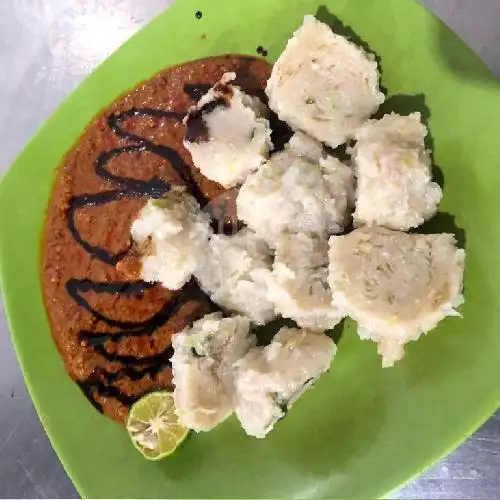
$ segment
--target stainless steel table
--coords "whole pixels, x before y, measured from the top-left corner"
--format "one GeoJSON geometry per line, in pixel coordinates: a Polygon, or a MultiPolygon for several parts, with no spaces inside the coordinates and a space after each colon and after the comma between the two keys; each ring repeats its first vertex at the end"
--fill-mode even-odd
{"type": "MultiPolygon", "coordinates": [[[[37,128],[71,90],[99,63],[150,19],[169,5],[169,0],[0,0],[0,135],[2,142],[0,153],[0,173],[6,170],[13,159],[37,128]]],[[[63,470],[42,429],[27,392],[12,347],[0,301],[0,497],[21,498],[78,498],[77,493],[63,470]]],[[[394,498],[437,499],[496,499],[500,497],[500,411],[475,435],[444,461],[393,495],[394,498]]],[[[422,0],[464,38],[486,61],[495,73],[500,76],[500,2],[496,0],[422,0]]]]}

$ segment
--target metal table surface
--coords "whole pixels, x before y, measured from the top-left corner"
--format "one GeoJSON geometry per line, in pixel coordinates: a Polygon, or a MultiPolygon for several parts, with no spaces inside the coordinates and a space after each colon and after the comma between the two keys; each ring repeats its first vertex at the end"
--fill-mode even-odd
{"type": "MultiPolygon", "coordinates": [[[[2,141],[0,152],[0,174],[5,171],[31,135],[69,92],[99,63],[150,19],[169,5],[169,0],[0,0],[0,134],[2,141]]],[[[77,493],[62,468],[40,424],[28,394],[12,346],[0,300],[0,498],[78,498],[77,493]]],[[[392,494],[392,498],[439,499],[496,499],[500,497],[500,411],[462,446],[439,464],[400,490],[392,494]]],[[[500,77],[500,2],[496,0],[422,0],[478,52],[496,74],[500,77]]]]}

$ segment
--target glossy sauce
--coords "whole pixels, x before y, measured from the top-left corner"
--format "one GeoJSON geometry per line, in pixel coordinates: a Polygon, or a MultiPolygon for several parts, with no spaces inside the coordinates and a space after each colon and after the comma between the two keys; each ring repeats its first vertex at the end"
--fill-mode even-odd
{"type": "MultiPolygon", "coordinates": [[[[173,354],[172,345],[152,356],[136,356],[111,353],[106,349],[105,344],[119,342],[125,337],[131,337],[151,335],[174,315],[186,299],[197,295],[208,303],[209,299],[203,294],[194,280],[185,286],[174,300],[164,305],[159,311],[146,321],[140,322],[111,319],[93,308],[80,292],[91,290],[95,292],[119,295],[137,295],[156,285],[142,281],[122,282],[96,282],[86,279],[72,278],[66,282],[66,289],[70,297],[96,319],[112,327],[118,327],[119,331],[97,335],[92,331],[80,330],[78,339],[94,348],[96,352],[110,362],[120,362],[126,366],[114,374],[101,369],[83,381],[78,381],[78,385],[95,407],[102,412],[102,408],[93,396],[97,393],[102,396],[113,397],[128,407],[138,398],[127,395],[109,384],[124,376],[134,380],[139,380],[146,376],[153,377],[166,367],[171,367],[170,359],[173,354]]],[[[142,137],[124,131],[119,124],[128,117],[146,117],[150,116],[182,121],[183,116],[176,113],[146,108],[140,109],[133,108],[121,114],[111,114],[108,119],[108,126],[118,136],[134,142],[135,145],[122,147],[102,152],[95,162],[95,173],[105,180],[118,185],[117,189],[95,194],[86,194],[71,198],[68,213],[68,229],[74,240],[84,248],[92,257],[114,266],[127,254],[130,247],[118,254],[112,254],[104,248],[91,245],[81,235],[75,225],[75,211],[90,206],[99,206],[126,198],[162,198],[171,188],[171,184],[158,177],[145,181],[114,175],[107,170],[106,166],[110,160],[120,155],[148,151],[167,160],[180,175],[192,195],[202,207],[207,201],[191,177],[190,170],[175,150],[166,146],[157,145],[142,137]]],[[[190,91],[200,92],[201,90],[191,88],[190,91]]]]}
{"type": "Polygon", "coordinates": [[[47,216],[42,269],[45,301],[55,341],[69,373],[95,407],[115,419],[123,422],[131,404],[145,393],[170,383],[171,335],[214,309],[214,305],[193,280],[180,291],[174,292],[140,280],[128,281],[115,267],[131,254],[130,225],[148,198],[161,198],[176,184],[183,184],[205,210],[213,216],[212,226],[215,231],[235,232],[240,226],[234,219],[234,190],[226,191],[220,186],[204,178],[191,164],[189,155],[182,146],[184,131],[182,120],[188,109],[227,71],[235,71],[243,88],[252,93],[260,93],[269,75],[269,65],[264,61],[247,57],[228,56],[197,61],[164,71],[112,105],[92,123],[80,141],[68,155],[56,181],[55,190],[47,216]]]}

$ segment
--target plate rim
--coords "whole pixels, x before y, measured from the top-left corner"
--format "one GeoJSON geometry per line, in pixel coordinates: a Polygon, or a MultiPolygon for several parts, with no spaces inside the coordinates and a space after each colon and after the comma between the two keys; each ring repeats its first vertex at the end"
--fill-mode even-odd
{"type": "MultiPolygon", "coordinates": [[[[181,1],[177,0],[140,29],[83,79],[76,88],[60,102],[56,109],[38,128],[10,166],[0,180],[0,214],[4,203],[3,193],[12,173],[21,163],[26,152],[30,151],[46,130],[51,128],[62,108],[66,108],[72,101],[77,90],[82,92],[91,80],[120,53],[130,45],[134,44],[141,34],[154,23],[158,23],[166,16],[171,15],[172,9],[180,8],[181,1]]],[[[85,486],[80,484],[70,465],[62,458],[64,454],[46,425],[46,416],[41,412],[39,398],[34,390],[29,370],[26,366],[26,361],[21,352],[19,336],[15,334],[13,306],[13,300],[8,292],[9,286],[5,277],[5,270],[6,264],[1,245],[0,246],[0,287],[3,292],[5,315],[9,329],[10,336],[23,377],[43,428],[65,471],[81,495],[85,497],[85,486]]],[[[379,492],[379,496],[385,496],[409,483],[454,450],[469,437],[497,411],[500,403],[497,398],[500,394],[500,389],[497,396],[493,396],[491,402],[485,403],[485,407],[478,412],[481,416],[472,422],[469,429],[455,439],[441,452],[427,461],[420,470],[415,470],[414,474],[390,488],[379,492]]],[[[493,82],[499,83],[484,62],[477,54],[448,27],[446,27],[461,45],[465,49],[474,54],[475,59],[482,64],[493,82]]],[[[416,4],[439,22],[444,25],[434,13],[423,6],[416,0],[405,0],[416,4]]],[[[4,232],[0,224],[0,242],[3,238],[4,232]]],[[[133,87],[127,87],[122,93],[128,92],[133,87]]],[[[92,116],[98,115],[100,111],[96,111],[92,116]]],[[[56,171],[57,165],[52,170],[56,171]]],[[[144,80],[140,80],[135,84],[139,83],[144,80]]]]}

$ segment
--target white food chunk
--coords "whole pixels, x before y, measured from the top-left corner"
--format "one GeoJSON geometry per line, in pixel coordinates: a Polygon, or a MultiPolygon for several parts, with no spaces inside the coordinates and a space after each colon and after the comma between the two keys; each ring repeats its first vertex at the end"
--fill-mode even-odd
{"type": "Polygon", "coordinates": [[[256,342],[255,336],[249,334],[249,320],[241,316],[223,318],[221,313],[214,313],[205,316],[186,329],[172,337],[174,352],[172,359],[173,382],[175,387],[174,396],[176,411],[182,424],[197,431],[208,431],[224,420],[233,412],[234,398],[233,364],[247,353],[256,342]]]}
{"type": "Polygon", "coordinates": [[[184,145],[191,154],[194,164],[204,176],[227,188],[242,183],[249,173],[253,172],[267,159],[272,148],[270,123],[267,118],[268,109],[258,98],[247,94],[238,87],[229,83],[236,78],[235,73],[226,73],[218,83],[204,95],[195,107],[191,108],[184,121],[187,127],[184,145]]]}
{"type": "Polygon", "coordinates": [[[311,148],[311,142],[304,150],[304,137],[299,142],[293,139],[285,150],[271,156],[270,160],[257,171],[249,176],[240,189],[237,199],[237,208],[238,216],[274,249],[283,233],[310,233],[325,238],[330,234],[342,232],[348,217],[348,211],[353,199],[354,179],[352,170],[334,157],[323,154],[318,159],[318,151],[311,148]]]}
{"type": "Polygon", "coordinates": [[[284,317],[294,320],[300,327],[312,330],[322,331],[333,328],[344,317],[332,303],[332,297],[328,282],[328,244],[326,240],[317,237],[304,234],[285,234],[278,242],[272,274],[268,286],[268,297],[276,305],[276,311],[284,317]]]}
{"type": "Polygon", "coordinates": [[[318,162],[325,157],[322,144],[310,136],[302,132],[295,132],[293,136],[290,139],[287,147],[295,156],[303,157],[312,162],[318,162]]]}
{"type": "Polygon", "coordinates": [[[132,238],[140,244],[150,241],[148,254],[142,257],[142,277],[144,281],[151,282],[159,281],[165,287],[172,290],[180,289],[191,277],[197,267],[203,263],[209,236],[211,232],[209,216],[201,211],[196,200],[180,188],[175,188],[162,199],[149,200],[140,212],[139,216],[133,223],[131,229],[132,238]]]}
{"type": "Polygon", "coordinates": [[[426,127],[421,122],[419,113],[414,113],[408,116],[401,116],[393,113],[385,116],[380,121],[370,121],[357,132],[358,141],[354,149],[354,159],[357,178],[357,196],[354,217],[355,225],[377,225],[404,231],[418,226],[435,214],[442,195],[441,187],[432,181],[430,153],[426,150],[424,141],[428,132],[426,127]]]}
{"type": "Polygon", "coordinates": [[[243,229],[233,236],[216,234],[212,236],[206,249],[206,265],[199,268],[196,274],[202,288],[217,304],[227,309],[248,316],[253,323],[262,324],[272,320],[275,316],[273,303],[267,299],[267,281],[271,272],[272,256],[267,244],[248,228],[243,229]]]}
{"type": "Polygon", "coordinates": [[[306,389],[310,387],[329,367],[336,351],[336,346],[330,338],[323,334],[292,328],[282,328],[268,346],[254,348],[243,358],[235,364],[234,376],[236,392],[236,414],[246,433],[259,438],[265,437],[272,429],[277,421],[284,417],[287,411],[306,389]]]}
{"type": "Polygon", "coordinates": [[[360,338],[373,340],[378,343],[378,351],[382,358],[383,366],[391,366],[403,357],[405,344],[418,338],[432,329],[445,317],[459,315],[455,310],[463,301],[462,284],[465,251],[456,248],[454,236],[450,234],[432,234],[428,235],[408,234],[375,227],[359,229],[346,236],[333,236],[330,240],[330,257],[329,280],[334,302],[339,308],[358,322],[360,338]]]}
{"type": "Polygon", "coordinates": [[[336,34],[325,24],[308,15],[304,19],[304,23],[295,33],[274,66],[266,90],[269,100],[269,106],[294,129],[304,131],[318,140],[335,148],[353,136],[355,132],[377,109],[384,100],[384,96],[379,89],[379,74],[377,64],[373,55],[367,53],[346,38],[336,34]]]}

